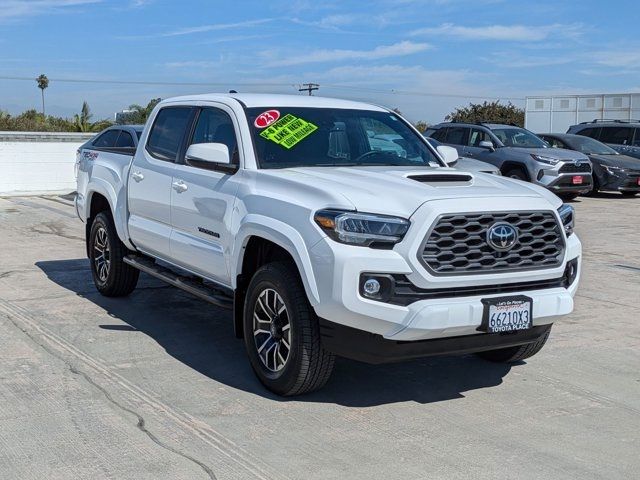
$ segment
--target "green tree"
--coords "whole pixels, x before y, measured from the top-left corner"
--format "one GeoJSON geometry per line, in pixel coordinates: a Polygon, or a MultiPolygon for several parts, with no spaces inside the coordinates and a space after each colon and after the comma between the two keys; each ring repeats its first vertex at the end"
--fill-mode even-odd
{"type": "Polygon", "coordinates": [[[80,114],[74,114],[74,124],[76,131],[81,132],[88,132],[92,130],[92,125],[90,121],[92,117],[88,103],[84,100],[81,110],[80,114]]]}
{"type": "Polygon", "coordinates": [[[119,118],[118,123],[123,124],[144,124],[157,104],[161,101],[161,98],[155,98],[150,100],[146,106],[142,106],[137,104],[133,104],[129,106],[129,112],[119,118]]]}
{"type": "Polygon", "coordinates": [[[49,81],[48,77],[44,74],[42,74],[36,78],[36,81],[39,89],[41,89],[42,101],[42,112],[43,118],[45,115],[45,106],[44,91],[49,85],[49,81]]]}
{"type": "Polygon", "coordinates": [[[423,121],[419,121],[414,124],[414,125],[419,132],[423,133],[428,129],[430,125],[427,122],[423,121]]]}
{"type": "Polygon", "coordinates": [[[481,104],[476,104],[470,103],[469,106],[456,108],[453,112],[446,116],[445,120],[454,122],[475,123],[483,122],[492,123],[512,124],[524,127],[524,110],[514,105],[510,102],[507,104],[502,104],[498,101],[488,102],[486,101],[481,104]]]}

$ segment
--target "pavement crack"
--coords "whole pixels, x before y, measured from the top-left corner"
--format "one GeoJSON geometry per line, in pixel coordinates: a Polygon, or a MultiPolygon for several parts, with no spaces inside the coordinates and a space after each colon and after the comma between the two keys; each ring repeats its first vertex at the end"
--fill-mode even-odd
{"type": "Polygon", "coordinates": [[[211,468],[197,459],[161,441],[157,436],[147,429],[144,418],[138,413],[115,400],[111,394],[103,387],[98,384],[87,374],[79,370],[67,360],[45,344],[41,342],[25,328],[18,323],[11,314],[6,314],[6,318],[20,331],[30,339],[33,343],[41,348],[48,354],[62,362],[68,368],[71,373],[81,376],[91,385],[100,391],[109,402],[121,410],[133,415],[137,418],[137,428],[148,436],[149,439],[162,448],[184,458],[200,467],[208,476],[212,480],[218,480],[211,468]]]}
{"type": "Polygon", "coordinates": [[[162,448],[182,457],[200,467],[212,480],[217,480],[214,472],[207,465],[195,458],[187,454],[176,449],[160,440],[157,436],[147,429],[145,419],[140,414],[116,401],[106,389],[98,384],[87,374],[79,370],[67,362],[69,369],[73,374],[81,376],[90,384],[100,391],[108,401],[118,408],[136,417],[137,421],[136,427],[145,434],[155,443],[162,448]]]}

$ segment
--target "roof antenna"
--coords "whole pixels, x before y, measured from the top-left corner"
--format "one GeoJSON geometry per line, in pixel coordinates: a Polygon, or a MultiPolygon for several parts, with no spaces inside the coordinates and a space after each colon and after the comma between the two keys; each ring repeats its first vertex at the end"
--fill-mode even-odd
{"type": "Polygon", "coordinates": [[[239,93],[237,91],[232,89],[233,90],[229,90],[230,95],[231,94],[234,94],[239,93]]]}

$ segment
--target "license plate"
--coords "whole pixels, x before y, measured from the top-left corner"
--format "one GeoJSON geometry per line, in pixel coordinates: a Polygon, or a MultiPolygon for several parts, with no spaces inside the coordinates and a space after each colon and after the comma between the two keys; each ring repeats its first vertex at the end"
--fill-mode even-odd
{"type": "Polygon", "coordinates": [[[525,330],[532,327],[532,299],[525,296],[515,296],[511,297],[503,297],[487,299],[483,299],[484,309],[482,323],[479,330],[485,331],[489,333],[506,332],[525,330]]]}
{"type": "Polygon", "coordinates": [[[573,184],[575,185],[579,185],[583,183],[583,177],[581,176],[573,176],[572,181],[573,184]]]}
{"type": "Polygon", "coordinates": [[[637,179],[637,183],[640,187],[640,177],[638,177],[637,179]]]}

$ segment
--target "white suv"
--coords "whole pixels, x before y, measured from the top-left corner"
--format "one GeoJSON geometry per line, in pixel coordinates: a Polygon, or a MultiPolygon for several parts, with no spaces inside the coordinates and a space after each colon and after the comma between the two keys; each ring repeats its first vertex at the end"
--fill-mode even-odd
{"type": "Polygon", "coordinates": [[[328,380],[336,355],[377,363],[437,354],[476,352],[492,361],[516,361],[533,355],[544,345],[554,321],[571,312],[580,272],[581,245],[573,231],[573,210],[544,188],[499,176],[450,170],[411,124],[386,108],[343,100],[298,96],[215,94],[165,100],[152,112],[133,157],[89,148],[78,155],[77,213],[86,224],[87,249],[97,290],[108,296],[123,296],[134,291],[140,269],[218,305],[232,308],[235,333],[244,340],[251,364],[261,382],[277,394],[294,395],[320,388],[328,380]],[[403,149],[385,149],[370,140],[381,135],[401,136],[403,149]]]}

